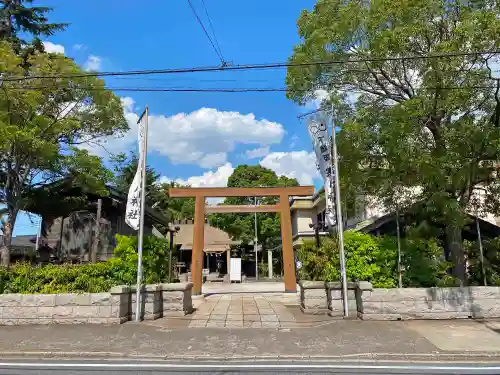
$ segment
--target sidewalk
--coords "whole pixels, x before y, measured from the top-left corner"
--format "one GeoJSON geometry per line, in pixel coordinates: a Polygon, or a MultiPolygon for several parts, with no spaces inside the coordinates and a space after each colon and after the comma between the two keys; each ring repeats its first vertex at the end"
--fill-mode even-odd
{"type": "Polygon", "coordinates": [[[129,323],[114,326],[88,325],[12,326],[0,327],[0,351],[2,357],[34,356],[67,357],[95,356],[114,357],[137,357],[167,359],[210,358],[310,358],[381,359],[400,360],[413,358],[430,361],[442,358],[500,358],[500,324],[492,322],[461,321],[447,322],[443,321],[393,322],[333,321],[326,325],[304,329],[266,329],[190,328],[168,329],[148,323],[129,323]]]}

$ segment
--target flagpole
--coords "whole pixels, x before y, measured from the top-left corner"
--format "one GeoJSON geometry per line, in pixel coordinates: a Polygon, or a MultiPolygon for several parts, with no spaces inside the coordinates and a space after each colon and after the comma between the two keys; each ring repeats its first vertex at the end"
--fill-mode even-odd
{"type": "Polygon", "coordinates": [[[337,218],[337,232],[339,245],[340,265],[343,295],[343,303],[344,317],[348,318],[348,293],[346,271],[344,247],[343,228],[343,224],[341,208],[340,189],[339,178],[338,157],[336,141],[336,129],[333,118],[333,104],[332,107],[331,119],[332,129],[332,140],[331,144],[332,160],[332,171],[334,171],[335,191],[335,202],[337,218]]]}
{"type": "Polygon", "coordinates": [[[139,151],[143,154],[138,156],[141,163],[141,191],[140,214],[140,218],[138,238],[138,254],[137,275],[136,298],[136,311],[135,318],[136,322],[139,322],[141,318],[141,295],[143,272],[142,258],[143,248],[143,234],[145,210],[146,166],[147,145],[148,131],[148,107],[146,107],[144,112],[138,121],[139,125],[143,117],[145,118],[144,129],[144,137],[143,148],[139,151]]]}

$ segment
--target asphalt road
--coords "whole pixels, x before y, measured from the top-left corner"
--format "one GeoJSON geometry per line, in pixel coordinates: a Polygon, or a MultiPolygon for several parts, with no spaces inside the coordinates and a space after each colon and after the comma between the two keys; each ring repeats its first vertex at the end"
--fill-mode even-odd
{"type": "Polygon", "coordinates": [[[181,363],[162,361],[132,361],[128,360],[118,361],[96,360],[92,361],[82,360],[27,360],[0,360],[0,375],[22,375],[57,375],[62,374],[89,375],[121,375],[144,374],[153,375],[176,374],[314,374],[322,373],[341,374],[500,374],[500,363],[472,363],[466,364],[428,363],[422,364],[397,362],[351,362],[307,361],[253,361],[227,362],[219,363],[203,361],[185,361],[181,363]]]}

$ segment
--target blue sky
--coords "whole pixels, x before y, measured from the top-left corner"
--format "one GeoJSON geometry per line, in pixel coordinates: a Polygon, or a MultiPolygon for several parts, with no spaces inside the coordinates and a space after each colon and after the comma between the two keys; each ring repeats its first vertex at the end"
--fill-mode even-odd
{"type": "MultiPolygon", "coordinates": [[[[131,127],[131,132],[121,139],[106,139],[103,147],[89,146],[90,150],[106,159],[113,153],[136,150],[136,131],[135,122],[145,106],[149,105],[151,118],[150,122],[148,163],[160,173],[163,180],[176,180],[196,186],[224,186],[234,167],[240,164],[261,164],[274,170],[279,174],[295,177],[303,184],[319,184],[311,144],[305,126],[296,116],[315,107],[315,102],[302,109],[287,99],[284,93],[146,93],[116,91],[123,99],[126,117],[131,127]]],[[[73,58],[84,68],[102,71],[117,71],[189,67],[218,65],[220,62],[190,8],[187,0],[113,1],[100,0],[76,1],[58,0],[40,1],[34,3],[55,8],[49,18],[53,22],[66,22],[70,24],[67,30],[45,40],[47,50],[64,53],[73,58]]],[[[263,1],[205,0],[225,60],[237,64],[286,61],[298,40],[296,21],[302,9],[313,7],[315,0],[263,1]]],[[[284,87],[285,69],[272,70],[187,74],[105,79],[109,87],[284,87]]],[[[15,234],[35,233],[37,228],[25,217],[20,217],[15,234]]],[[[190,0],[209,31],[209,25],[201,0],[190,0]]]]}

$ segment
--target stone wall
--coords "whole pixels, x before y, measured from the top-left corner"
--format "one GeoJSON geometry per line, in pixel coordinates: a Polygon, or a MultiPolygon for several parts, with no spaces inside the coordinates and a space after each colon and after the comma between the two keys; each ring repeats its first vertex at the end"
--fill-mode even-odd
{"type": "Polygon", "coordinates": [[[421,319],[494,318],[500,318],[500,287],[476,287],[425,288],[377,289],[359,291],[357,296],[358,316],[364,320],[398,320],[421,319]]]}
{"type": "MultiPolygon", "coordinates": [[[[136,296],[135,289],[127,286],[116,286],[106,293],[95,293],[39,294],[0,294],[0,325],[37,324],[81,324],[85,323],[106,324],[119,324],[135,319],[135,302],[136,296]]],[[[146,285],[143,290],[141,307],[142,319],[156,319],[164,316],[168,316],[174,311],[179,314],[190,314],[193,310],[191,297],[192,283],[146,285]]]]}
{"type": "MultiPolygon", "coordinates": [[[[500,318],[500,287],[485,287],[415,288],[373,289],[370,282],[348,282],[348,302],[349,318],[356,316],[364,320],[398,320],[421,319],[500,318]]],[[[328,314],[333,317],[343,317],[343,294],[340,282],[299,281],[301,310],[307,314],[328,314]]]]}
{"type": "Polygon", "coordinates": [[[128,287],[116,287],[107,293],[86,293],[78,294],[74,293],[62,294],[8,294],[0,295],[0,325],[35,324],[49,324],[53,323],[60,324],[96,323],[119,324],[127,321],[127,303],[129,292],[128,287]]]}

